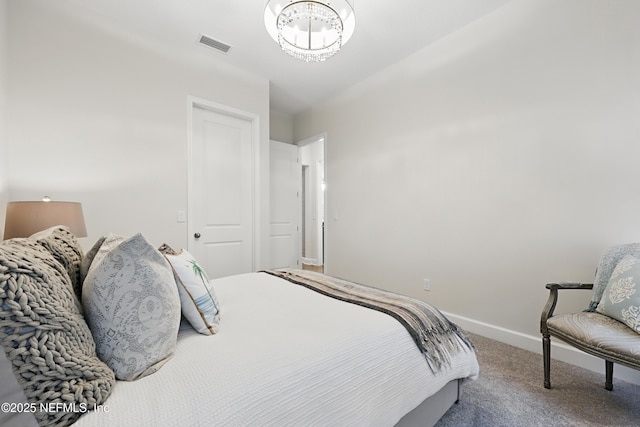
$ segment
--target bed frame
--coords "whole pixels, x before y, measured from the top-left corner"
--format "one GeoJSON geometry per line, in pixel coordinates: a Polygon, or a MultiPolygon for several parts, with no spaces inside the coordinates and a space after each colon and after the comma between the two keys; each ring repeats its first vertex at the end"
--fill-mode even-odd
{"type": "Polygon", "coordinates": [[[428,398],[413,410],[404,416],[396,425],[396,427],[433,427],[440,419],[453,405],[459,401],[461,389],[462,379],[457,379],[449,382],[435,394],[428,398]]]}

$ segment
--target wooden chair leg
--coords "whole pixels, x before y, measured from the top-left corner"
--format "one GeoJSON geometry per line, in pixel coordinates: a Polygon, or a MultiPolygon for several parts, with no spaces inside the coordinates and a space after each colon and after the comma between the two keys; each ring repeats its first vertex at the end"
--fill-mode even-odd
{"type": "Polygon", "coordinates": [[[549,335],[543,335],[543,354],[544,376],[544,387],[548,389],[552,388],[551,387],[550,380],[550,339],[549,335]]]}
{"type": "Polygon", "coordinates": [[[612,391],[613,387],[612,379],[613,377],[613,362],[609,361],[610,360],[605,360],[605,364],[606,378],[605,387],[607,390],[612,391]]]}

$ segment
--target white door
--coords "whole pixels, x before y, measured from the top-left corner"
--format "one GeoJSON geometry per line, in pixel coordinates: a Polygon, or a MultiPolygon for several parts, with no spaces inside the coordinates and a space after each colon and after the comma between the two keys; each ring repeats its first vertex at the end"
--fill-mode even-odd
{"type": "Polygon", "coordinates": [[[303,208],[304,212],[301,226],[304,241],[302,249],[302,263],[319,266],[324,264],[324,183],[324,151],[325,137],[316,137],[298,143],[303,171],[303,208]]]}
{"type": "Polygon", "coordinates": [[[301,170],[299,158],[299,150],[297,146],[271,140],[270,147],[270,267],[275,269],[280,268],[300,268],[299,234],[300,202],[301,170]]]}
{"type": "Polygon", "coordinates": [[[192,110],[192,125],[190,165],[189,218],[189,250],[200,263],[211,279],[236,274],[250,272],[254,270],[253,249],[253,210],[252,121],[219,112],[212,111],[193,105],[192,110]]]}

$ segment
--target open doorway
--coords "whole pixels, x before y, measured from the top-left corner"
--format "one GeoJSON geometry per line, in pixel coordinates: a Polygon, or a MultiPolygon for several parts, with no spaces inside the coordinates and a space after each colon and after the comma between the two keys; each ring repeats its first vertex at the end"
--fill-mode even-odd
{"type": "Polygon", "coordinates": [[[325,138],[321,136],[302,141],[298,145],[300,149],[302,193],[301,202],[301,221],[300,246],[302,253],[302,268],[324,272],[324,234],[325,212],[325,138]]]}

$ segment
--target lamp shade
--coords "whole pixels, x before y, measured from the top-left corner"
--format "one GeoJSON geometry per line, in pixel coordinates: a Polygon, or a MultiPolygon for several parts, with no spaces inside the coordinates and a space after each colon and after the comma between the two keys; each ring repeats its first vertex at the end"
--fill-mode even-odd
{"type": "Polygon", "coordinates": [[[4,233],[4,239],[8,239],[16,237],[28,237],[35,233],[57,225],[63,225],[69,227],[70,231],[77,237],[86,237],[87,233],[83,215],[82,204],[75,202],[43,201],[22,201],[18,202],[9,202],[7,206],[4,233]]]}

